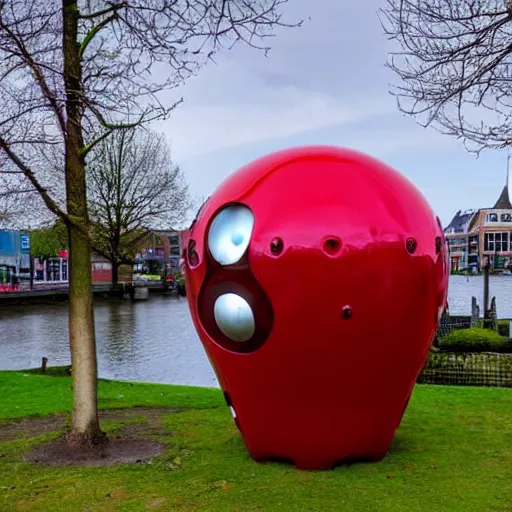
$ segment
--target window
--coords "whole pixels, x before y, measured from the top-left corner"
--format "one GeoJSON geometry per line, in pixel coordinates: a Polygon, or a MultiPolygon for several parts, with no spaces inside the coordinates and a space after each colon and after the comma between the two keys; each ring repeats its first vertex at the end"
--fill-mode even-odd
{"type": "Polygon", "coordinates": [[[484,250],[487,251],[498,252],[502,252],[509,251],[509,232],[497,232],[495,233],[485,233],[484,244],[484,250]]]}
{"type": "Polygon", "coordinates": [[[94,262],[92,265],[92,270],[111,270],[111,263],[109,262],[94,262]]]}
{"type": "Polygon", "coordinates": [[[179,245],[179,235],[172,235],[168,237],[169,243],[169,245],[179,245]]]}
{"type": "Polygon", "coordinates": [[[496,213],[488,213],[486,217],[487,222],[498,222],[498,214],[496,213]]]}
{"type": "Polygon", "coordinates": [[[508,213],[503,213],[505,214],[501,214],[501,222],[512,222],[512,214],[508,213]]]}

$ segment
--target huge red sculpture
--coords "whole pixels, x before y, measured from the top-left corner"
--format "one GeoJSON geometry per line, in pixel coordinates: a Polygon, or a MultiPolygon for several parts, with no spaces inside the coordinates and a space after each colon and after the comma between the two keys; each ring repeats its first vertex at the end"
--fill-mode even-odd
{"type": "Polygon", "coordinates": [[[384,457],[403,415],[416,380],[428,354],[447,295],[448,273],[445,244],[441,225],[422,194],[401,174],[371,157],[350,150],[316,146],[281,151],[256,160],[230,176],[203,205],[189,231],[186,252],[187,295],[194,323],[251,456],[255,459],[289,459],[300,469],[327,469],[339,462],[358,459],[379,460],[384,457]]]}

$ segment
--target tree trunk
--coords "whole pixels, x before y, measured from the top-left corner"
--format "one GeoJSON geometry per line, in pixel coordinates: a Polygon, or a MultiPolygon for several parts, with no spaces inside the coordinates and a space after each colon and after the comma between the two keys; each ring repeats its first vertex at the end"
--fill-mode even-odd
{"type": "Polygon", "coordinates": [[[112,272],[111,283],[113,291],[117,287],[119,278],[119,266],[116,262],[112,261],[112,272]]]}
{"type": "Polygon", "coordinates": [[[69,253],[69,330],[73,383],[73,401],[72,430],[67,437],[70,443],[80,445],[98,444],[106,439],[99,426],[97,407],[97,367],[93,309],[91,248],[90,235],[90,222],[87,209],[86,192],[85,160],[80,151],[83,146],[82,126],[82,108],[80,94],[82,85],[78,38],[78,13],[77,0],[63,0],[63,49],[66,102],[65,173],[67,211],[71,221],[68,225],[69,253]]]}

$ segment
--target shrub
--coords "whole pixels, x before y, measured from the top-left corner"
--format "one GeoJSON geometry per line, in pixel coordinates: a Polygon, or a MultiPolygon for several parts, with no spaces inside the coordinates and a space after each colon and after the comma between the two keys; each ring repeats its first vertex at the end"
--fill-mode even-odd
{"type": "Polygon", "coordinates": [[[477,327],[454,330],[439,340],[439,347],[442,351],[459,352],[510,352],[510,343],[508,337],[499,334],[492,330],[477,327]]]}
{"type": "Polygon", "coordinates": [[[510,337],[510,320],[508,319],[501,319],[497,321],[497,323],[498,333],[503,336],[510,337]]]}

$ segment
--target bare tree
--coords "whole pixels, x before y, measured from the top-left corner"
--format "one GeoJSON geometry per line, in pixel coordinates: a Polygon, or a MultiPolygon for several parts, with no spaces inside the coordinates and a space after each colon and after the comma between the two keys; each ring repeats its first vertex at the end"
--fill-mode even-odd
{"type": "Polygon", "coordinates": [[[152,229],[162,226],[179,226],[191,205],[188,189],[181,169],[172,163],[170,152],[164,136],[150,131],[132,130],[118,130],[109,138],[98,145],[92,153],[87,168],[89,199],[89,209],[94,227],[93,248],[108,258],[112,265],[112,287],[118,285],[118,270],[121,264],[133,264],[136,251],[152,229]]]}
{"type": "Polygon", "coordinates": [[[27,184],[23,174],[11,167],[10,162],[6,162],[3,166],[0,162],[0,229],[25,229],[38,225],[48,219],[46,217],[42,219],[40,214],[36,216],[35,212],[40,206],[40,199],[34,188],[27,184]]]}
{"type": "Polygon", "coordinates": [[[68,436],[69,442],[80,445],[101,443],[106,439],[99,426],[97,410],[97,366],[94,331],[91,267],[91,223],[87,206],[86,159],[92,149],[116,130],[135,126],[168,116],[175,105],[164,104],[161,93],[180,84],[199,69],[218,48],[231,48],[239,42],[264,50],[268,49],[263,43],[276,26],[289,26],[282,21],[280,11],[286,0],[65,0],[60,2],[44,0],[0,0],[0,153],[12,162],[41,197],[49,210],[64,221],[68,229],[70,266],[69,311],[69,327],[73,382],[73,404],[72,429],[68,436]],[[44,172],[48,160],[56,160],[56,172],[44,172]]]}
{"type": "Polygon", "coordinates": [[[440,131],[462,139],[469,150],[477,153],[486,148],[502,149],[512,144],[512,45],[512,1],[505,0],[387,0],[387,5],[380,13],[385,33],[398,44],[398,50],[390,54],[388,65],[399,77],[401,84],[391,90],[396,95],[400,111],[416,118],[422,126],[432,125],[440,131]]]}

